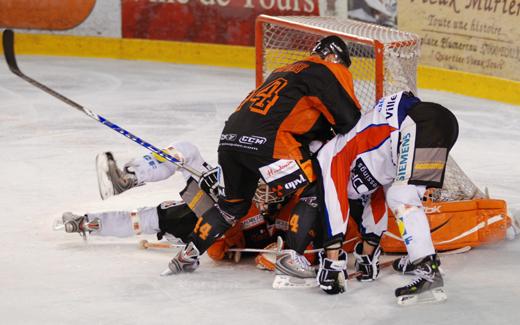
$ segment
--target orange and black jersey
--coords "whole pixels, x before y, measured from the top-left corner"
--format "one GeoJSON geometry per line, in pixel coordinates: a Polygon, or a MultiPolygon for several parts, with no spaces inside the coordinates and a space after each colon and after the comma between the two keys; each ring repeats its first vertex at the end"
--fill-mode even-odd
{"type": "Polygon", "coordinates": [[[327,62],[314,55],[303,60],[274,70],[262,85],[248,95],[226,122],[220,141],[219,151],[238,151],[281,159],[303,159],[309,156],[308,144],[314,140],[325,140],[331,138],[331,127],[338,133],[346,133],[354,126],[360,117],[360,104],[355,96],[351,73],[343,65],[327,62]]]}

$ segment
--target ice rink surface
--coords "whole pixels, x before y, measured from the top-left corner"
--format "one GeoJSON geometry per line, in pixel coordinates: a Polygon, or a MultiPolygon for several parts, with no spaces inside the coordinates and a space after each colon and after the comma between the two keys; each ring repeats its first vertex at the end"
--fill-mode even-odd
{"type": "MultiPolygon", "coordinates": [[[[252,263],[215,263],[205,256],[198,272],[164,278],[159,276],[175,251],[145,251],[137,249],[138,238],[121,239],[92,237],[86,245],[78,235],[52,231],[52,222],[65,211],[86,212],[154,206],[167,199],[176,199],[183,182],[179,174],[164,182],[143,186],[104,201],[99,198],[94,162],[97,153],[110,150],[120,162],[146,152],[140,146],[12,75],[0,58],[0,140],[1,146],[0,191],[0,323],[7,324],[321,324],[517,324],[520,317],[520,240],[510,241],[475,249],[465,254],[444,257],[445,284],[448,300],[443,304],[397,307],[393,293],[395,288],[411,280],[385,269],[376,283],[349,282],[348,293],[331,297],[316,289],[277,291],[271,288],[273,274],[255,269],[252,263]]],[[[19,65],[25,73],[158,147],[164,147],[174,140],[189,140],[196,144],[209,162],[216,163],[216,146],[225,119],[254,86],[253,70],[248,70],[116,60],[20,56],[19,65]]],[[[453,110],[460,122],[460,137],[451,155],[480,188],[488,187],[492,198],[506,199],[513,213],[520,211],[519,181],[520,107],[441,92],[419,91],[422,100],[436,101],[453,110]]]]}

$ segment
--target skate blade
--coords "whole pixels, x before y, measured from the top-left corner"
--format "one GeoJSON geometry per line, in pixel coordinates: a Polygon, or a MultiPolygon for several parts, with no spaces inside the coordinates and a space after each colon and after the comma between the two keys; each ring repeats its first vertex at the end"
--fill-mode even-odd
{"type": "Polygon", "coordinates": [[[177,273],[175,273],[170,270],[170,268],[165,269],[162,273],[161,271],[160,276],[170,276],[175,274],[177,273]]]}
{"type": "Polygon", "coordinates": [[[275,289],[291,289],[308,288],[317,287],[318,284],[315,278],[300,278],[287,275],[282,275],[278,274],[277,276],[276,274],[272,286],[275,289]]]}
{"type": "Polygon", "coordinates": [[[65,227],[63,221],[62,217],[55,219],[52,227],[54,231],[60,231],[64,230],[65,227]]]}
{"type": "Polygon", "coordinates": [[[105,153],[101,153],[96,156],[96,171],[97,175],[99,192],[102,199],[102,201],[114,195],[114,191],[112,182],[109,179],[107,175],[108,169],[108,160],[105,153]]]}
{"type": "Polygon", "coordinates": [[[418,304],[433,303],[438,303],[447,300],[447,296],[442,287],[438,288],[431,290],[427,291],[420,294],[410,295],[405,295],[397,298],[397,304],[399,305],[406,306],[418,304]]]}

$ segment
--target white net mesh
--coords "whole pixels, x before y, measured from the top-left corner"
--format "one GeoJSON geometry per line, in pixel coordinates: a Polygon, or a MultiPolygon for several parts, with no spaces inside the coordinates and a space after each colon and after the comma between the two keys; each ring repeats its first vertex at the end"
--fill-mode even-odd
{"type": "Polygon", "coordinates": [[[448,157],[447,167],[446,168],[444,185],[442,189],[432,189],[428,191],[426,198],[434,202],[468,200],[488,197],[471,181],[471,180],[462,170],[452,157],[448,157]]]}
{"type": "Polygon", "coordinates": [[[292,16],[288,17],[275,17],[283,23],[269,21],[262,23],[263,33],[262,73],[264,79],[276,68],[301,59],[309,55],[310,51],[317,41],[325,35],[337,34],[348,44],[352,61],[351,70],[354,80],[356,94],[364,110],[373,106],[377,100],[376,91],[378,82],[382,87],[378,94],[384,96],[403,90],[416,91],[416,78],[417,64],[420,54],[420,40],[417,35],[375,25],[334,17],[308,17],[292,16]],[[383,68],[379,76],[376,76],[376,49],[374,40],[380,42],[382,46],[381,64],[383,68]],[[287,27],[283,22],[293,24],[287,27]]]}

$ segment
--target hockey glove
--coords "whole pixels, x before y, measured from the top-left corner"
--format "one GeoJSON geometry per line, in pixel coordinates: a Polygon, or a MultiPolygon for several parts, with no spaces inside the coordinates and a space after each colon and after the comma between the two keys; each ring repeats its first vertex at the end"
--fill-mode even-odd
{"type": "Polygon", "coordinates": [[[168,269],[161,273],[162,276],[177,274],[184,272],[192,272],[196,270],[199,266],[199,252],[195,245],[191,242],[183,249],[170,261],[168,265],[168,269]]]}
{"type": "Polygon", "coordinates": [[[358,242],[354,248],[355,266],[357,272],[361,272],[361,274],[356,277],[357,280],[363,282],[374,281],[377,277],[379,273],[379,257],[381,253],[380,245],[376,247],[371,255],[363,255],[363,242],[358,242]]]}
{"type": "Polygon", "coordinates": [[[346,286],[346,279],[348,279],[347,268],[347,254],[342,250],[340,250],[338,261],[336,261],[326,258],[326,252],[322,250],[319,254],[320,263],[319,270],[317,276],[317,280],[319,284],[321,289],[325,291],[328,294],[333,294],[344,293],[346,286]]]}
{"type": "Polygon", "coordinates": [[[216,167],[209,170],[202,174],[198,182],[200,188],[209,195],[216,201],[217,201],[219,194],[220,169],[220,167],[216,167]]]}

